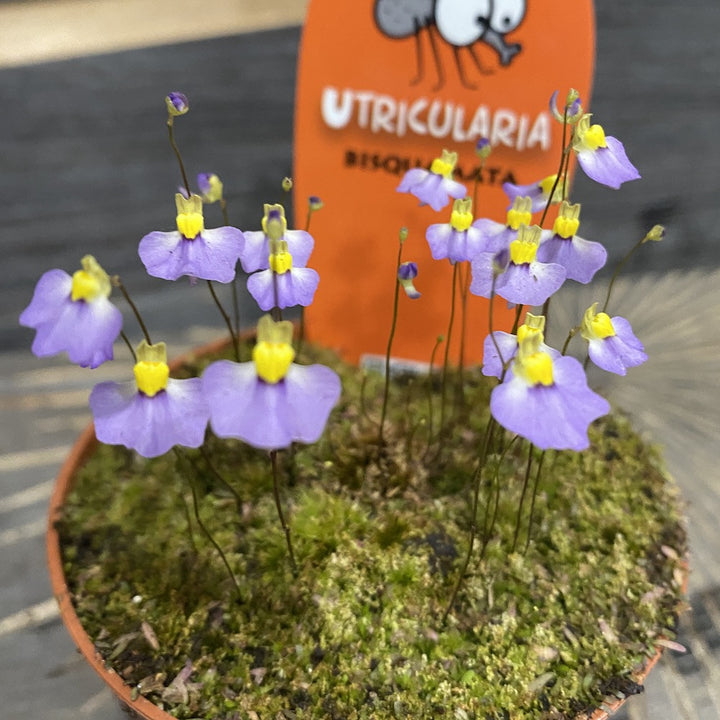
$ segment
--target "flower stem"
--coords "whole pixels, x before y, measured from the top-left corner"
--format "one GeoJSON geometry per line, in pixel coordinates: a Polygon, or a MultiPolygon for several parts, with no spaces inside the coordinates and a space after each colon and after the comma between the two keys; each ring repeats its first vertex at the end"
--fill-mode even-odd
{"type": "Polygon", "coordinates": [[[624,267],[631,257],[639,248],[644,243],[646,235],[635,244],[618,264],[611,278],[605,300],[602,308],[602,312],[606,312],[614,285],[614,284],[622,269],[624,267]]]}
{"type": "Polygon", "coordinates": [[[207,450],[203,444],[200,448],[201,454],[207,466],[215,477],[225,488],[231,492],[235,500],[238,511],[240,514],[242,511],[243,502],[242,498],[238,492],[224,477],[215,466],[207,450]]]}
{"type": "Polygon", "coordinates": [[[446,400],[447,390],[447,378],[449,370],[449,361],[450,345],[455,315],[455,310],[457,287],[457,283],[459,271],[459,266],[456,262],[453,266],[453,272],[451,288],[451,308],[446,337],[446,344],[444,356],[441,384],[439,434],[441,437],[445,429],[446,400]]]}
{"type": "Polygon", "coordinates": [[[526,555],[528,550],[531,538],[533,524],[536,496],[543,463],[547,451],[542,450],[538,463],[533,487],[528,527],[527,537],[524,551],[526,555]]]}
{"type": "Polygon", "coordinates": [[[433,420],[434,416],[433,399],[433,374],[435,358],[439,347],[444,339],[440,334],[436,339],[430,358],[429,364],[427,390],[428,408],[427,443],[425,451],[423,455],[423,463],[425,463],[429,454],[433,437],[433,420]]]}
{"type": "Polygon", "coordinates": [[[381,449],[384,444],[384,428],[389,397],[390,377],[390,362],[392,346],[396,329],[397,323],[400,284],[397,278],[397,273],[401,263],[403,242],[401,238],[398,247],[398,251],[396,267],[396,274],[393,305],[392,319],[390,332],[386,351],[385,364],[385,372],[383,398],[378,436],[378,449],[381,449]]]}
{"type": "Polygon", "coordinates": [[[184,185],[189,197],[192,194],[182,158],[174,137],[174,126],[171,118],[169,118],[167,124],[170,144],[176,156],[180,169],[184,185]]]}
{"type": "Polygon", "coordinates": [[[463,264],[460,279],[461,324],[459,353],[457,395],[458,402],[462,403],[464,399],[464,379],[465,351],[467,327],[467,304],[470,280],[470,263],[467,262],[463,264]]]}
{"type": "MultiPolygon", "coordinates": [[[[235,334],[238,337],[240,333],[240,318],[239,303],[237,287],[237,277],[235,277],[231,284],[233,308],[233,323],[235,334]]],[[[227,208],[227,202],[225,198],[221,196],[219,203],[222,214],[224,226],[230,226],[229,216],[227,208]]]]}
{"type": "Polygon", "coordinates": [[[232,322],[222,305],[215,291],[211,281],[207,280],[206,282],[212,297],[228,328],[233,345],[235,358],[238,363],[240,361],[239,344],[237,334],[234,332],[232,322]]]}
{"type": "Polygon", "coordinates": [[[135,351],[130,341],[125,332],[121,330],[120,334],[122,338],[126,344],[131,354],[134,363],[137,363],[137,359],[135,351]]]}
{"type": "Polygon", "coordinates": [[[487,454],[491,436],[495,423],[495,419],[491,416],[487,424],[480,456],[473,478],[474,488],[471,515],[471,523],[467,551],[463,565],[458,577],[449,602],[443,614],[440,625],[444,626],[455,602],[467,572],[472,555],[477,529],[477,515],[482,475],[487,459],[487,454]]]}
{"type": "Polygon", "coordinates": [[[516,548],[522,516],[522,512],[524,501],[528,486],[533,454],[534,445],[529,442],[528,458],[519,505],[512,547],[510,552],[515,552],[516,548]]]}
{"type": "Polygon", "coordinates": [[[152,345],[149,333],[145,324],[136,306],[130,297],[119,275],[112,276],[112,284],[120,290],[124,298],[130,307],[134,314],[142,331],[148,345],[152,345]]]}
{"type": "Polygon", "coordinates": [[[298,570],[293,549],[290,531],[283,512],[279,492],[279,476],[277,458],[277,450],[271,450],[270,455],[272,469],[274,498],[278,514],[285,536],[293,576],[297,576],[298,570]]]}
{"type": "MultiPolygon", "coordinates": [[[[554,197],[555,191],[563,174],[563,169],[566,164],[569,168],[569,158],[570,144],[566,145],[567,137],[567,129],[568,125],[567,116],[568,109],[566,104],[563,115],[563,127],[561,147],[562,149],[559,168],[542,215],[538,225],[542,228],[554,197]]],[[[567,189],[564,185],[563,192],[563,198],[567,189]]],[[[564,176],[567,177],[567,169],[564,176]]]]}
{"type": "MultiPolygon", "coordinates": [[[[192,494],[194,515],[197,523],[209,541],[215,548],[222,560],[235,588],[239,602],[242,602],[242,592],[235,575],[230,565],[224,552],[201,519],[200,514],[194,473],[187,473],[188,479],[192,494]]],[[[179,460],[185,460],[192,465],[192,460],[183,452],[176,448],[174,448],[176,456],[179,460]]]]}
{"type": "MultiPolygon", "coordinates": [[[[483,529],[483,542],[479,556],[481,560],[484,558],[487,547],[492,536],[496,525],[500,503],[501,485],[499,479],[500,468],[507,454],[520,436],[514,435],[510,442],[503,448],[498,461],[496,471],[494,478],[495,486],[493,509],[492,516],[490,519],[489,527],[485,522],[483,529]]],[[[489,511],[490,502],[489,498],[487,509],[489,511]]],[[[486,511],[486,516],[485,520],[487,520],[488,513],[486,511]]]]}

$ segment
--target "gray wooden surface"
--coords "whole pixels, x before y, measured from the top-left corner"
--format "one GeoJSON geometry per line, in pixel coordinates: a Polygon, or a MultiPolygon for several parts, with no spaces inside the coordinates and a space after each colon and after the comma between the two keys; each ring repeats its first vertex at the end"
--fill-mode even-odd
{"type": "MultiPolygon", "coordinates": [[[[87,422],[86,394],[99,375],[110,377],[123,371],[107,368],[91,376],[59,359],[35,360],[27,351],[33,334],[15,324],[37,278],[47,267],[72,267],[90,247],[109,269],[120,274],[177,351],[214,333],[219,326],[200,286],[191,291],[144,277],[134,257],[136,242],[148,229],[168,227],[168,187],[178,181],[166,142],[162,96],[170,89],[183,89],[194,101],[193,113],[177,125],[187,163],[195,170],[211,169],[234,180],[228,187],[232,219],[240,226],[256,225],[260,204],[273,196],[277,178],[290,173],[294,72],[299,30],[291,29],[0,70],[0,193],[2,199],[0,341],[0,716],[9,720],[119,719],[125,716],[80,659],[53,611],[45,572],[42,528],[51,480],[76,432],[87,422]]],[[[633,699],[623,717],[661,720],[720,719],[720,569],[717,519],[720,514],[720,484],[714,458],[720,424],[718,304],[720,220],[720,159],[717,142],[720,113],[720,5],[714,0],[672,3],[668,0],[598,0],[598,74],[592,110],[609,133],[621,138],[645,178],[617,193],[579,178],[575,190],[583,199],[583,234],[608,241],[614,258],[656,221],[668,226],[668,240],[639,254],[617,295],[652,354],[648,367],[630,374],[623,386],[609,385],[610,394],[668,447],[670,465],[689,502],[690,531],[695,559],[689,595],[693,611],[684,621],[680,639],[691,652],[667,658],[651,677],[645,694],[633,699]]],[[[568,314],[585,299],[572,292],[561,303],[568,314]]]]}

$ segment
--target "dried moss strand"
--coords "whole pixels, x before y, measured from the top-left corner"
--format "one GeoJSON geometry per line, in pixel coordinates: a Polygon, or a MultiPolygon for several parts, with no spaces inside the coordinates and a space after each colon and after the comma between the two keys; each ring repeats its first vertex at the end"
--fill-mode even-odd
{"type": "Polygon", "coordinates": [[[290,529],[286,521],[282,508],[279,492],[279,474],[277,458],[277,449],[270,452],[273,480],[273,491],[275,503],[277,511],[285,537],[291,568],[294,576],[297,576],[298,570],[292,543],[290,529]]]}

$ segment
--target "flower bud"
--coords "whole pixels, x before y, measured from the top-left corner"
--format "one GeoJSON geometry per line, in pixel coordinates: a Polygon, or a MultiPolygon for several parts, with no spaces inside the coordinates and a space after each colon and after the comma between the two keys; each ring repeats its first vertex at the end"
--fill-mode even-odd
{"type": "Polygon", "coordinates": [[[491,153],[492,149],[490,142],[487,138],[483,137],[479,137],[476,143],[475,150],[475,154],[482,159],[486,159],[491,153]]]}
{"type": "Polygon", "coordinates": [[[399,239],[401,243],[405,242],[408,236],[408,228],[403,226],[399,231],[399,239]]]}
{"type": "Polygon", "coordinates": [[[197,175],[197,184],[204,202],[210,204],[222,200],[223,196],[223,184],[219,177],[213,173],[201,173],[197,175]]]}
{"type": "Polygon", "coordinates": [[[317,211],[323,207],[323,203],[320,197],[312,195],[314,196],[309,196],[308,201],[309,207],[311,211],[317,211]]]}
{"type": "Polygon", "coordinates": [[[293,182],[291,178],[289,177],[284,177],[282,181],[282,187],[283,191],[287,193],[291,191],[293,186],[293,182]]]}
{"type": "Polygon", "coordinates": [[[661,225],[655,225],[646,235],[641,243],[649,242],[647,241],[655,242],[659,242],[663,240],[665,236],[665,227],[661,225]]]}
{"type": "Polygon", "coordinates": [[[417,264],[414,262],[402,262],[398,268],[398,280],[409,298],[416,299],[420,297],[421,293],[416,290],[413,283],[413,279],[417,276],[418,272],[417,264]]]}
{"type": "Polygon", "coordinates": [[[189,111],[189,102],[187,97],[183,93],[177,92],[170,92],[165,99],[169,116],[173,117],[185,114],[189,111]]]}

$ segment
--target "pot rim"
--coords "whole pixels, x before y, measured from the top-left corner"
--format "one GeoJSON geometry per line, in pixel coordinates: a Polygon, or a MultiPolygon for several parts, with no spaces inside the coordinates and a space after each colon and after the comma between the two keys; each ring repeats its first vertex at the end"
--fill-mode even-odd
{"type": "MultiPolygon", "coordinates": [[[[140,694],[134,694],[135,688],[127,684],[120,675],[108,666],[86,632],[75,611],[63,568],[59,534],[55,523],[60,519],[65,500],[72,487],[77,472],[100,444],[95,435],[94,423],[90,422],[77,438],[58,473],[50,500],[46,536],[46,552],[52,590],[59,607],[60,616],[73,641],[92,668],[126,706],[146,720],[176,720],[174,717],[140,694]]],[[[630,696],[619,697],[609,694],[591,714],[581,713],[574,720],[606,720],[626,703],[630,696]]],[[[227,346],[229,340],[224,337],[182,355],[170,363],[171,372],[177,369],[190,358],[215,352],[227,346]]],[[[659,644],[654,655],[632,672],[631,676],[638,684],[642,684],[661,657],[665,648],[659,644]]],[[[689,569],[686,561],[683,593],[687,592],[689,569]]]]}

